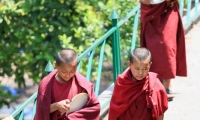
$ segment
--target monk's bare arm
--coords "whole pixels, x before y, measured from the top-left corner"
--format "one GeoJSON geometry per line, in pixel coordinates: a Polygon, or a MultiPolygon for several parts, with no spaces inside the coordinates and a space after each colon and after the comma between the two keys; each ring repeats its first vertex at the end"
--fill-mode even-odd
{"type": "Polygon", "coordinates": [[[58,102],[51,104],[50,107],[50,113],[54,112],[54,111],[58,110],[57,103],[58,102]]]}
{"type": "Polygon", "coordinates": [[[70,102],[67,98],[66,100],[64,100],[57,102],[51,104],[50,107],[50,113],[55,112],[53,111],[59,110],[61,113],[68,112],[70,108],[69,103],[70,102]]]}
{"type": "Polygon", "coordinates": [[[164,120],[164,114],[160,116],[158,120],[164,120]]]}
{"type": "Polygon", "coordinates": [[[150,0],[139,0],[139,2],[143,4],[150,5],[150,0]]]}
{"type": "MultiPolygon", "coordinates": [[[[150,5],[150,0],[139,0],[139,2],[143,4],[150,5]]],[[[167,1],[172,1],[170,0],[164,0],[167,1]]]]}

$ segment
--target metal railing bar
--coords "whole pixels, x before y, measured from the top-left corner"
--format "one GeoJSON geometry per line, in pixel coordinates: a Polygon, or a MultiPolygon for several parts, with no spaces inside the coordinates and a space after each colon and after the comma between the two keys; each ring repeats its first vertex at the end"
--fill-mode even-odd
{"type": "Polygon", "coordinates": [[[94,50],[93,50],[90,55],[88,62],[88,65],[86,78],[89,80],[90,80],[91,73],[92,69],[92,66],[94,54],[95,53],[94,50]]]}
{"type": "Polygon", "coordinates": [[[138,4],[135,8],[130,11],[124,18],[117,23],[118,28],[119,27],[127,21],[131,16],[135,15],[138,10],[139,10],[140,6],[140,4],[138,4]]]}
{"type": "Polygon", "coordinates": [[[87,49],[79,56],[79,60],[83,59],[87,54],[93,50],[98,46],[106,39],[118,28],[114,27],[112,28],[107,32],[99,39],[95,42],[94,43],[94,44],[87,49]]]}
{"type": "Polygon", "coordinates": [[[184,0],[180,0],[179,5],[180,16],[182,17],[183,16],[184,4],[184,0]]]}
{"type": "Polygon", "coordinates": [[[132,40],[131,45],[131,51],[135,48],[136,40],[138,28],[139,18],[139,11],[137,11],[134,21],[133,28],[132,40]]]}
{"type": "Polygon", "coordinates": [[[104,52],[106,40],[104,40],[104,42],[102,44],[101,48],[99,61],[98,68],[97,78],[95,88],[95,93],[98,97],[99,94],[99,91],[101,78],[102,68],[103,64],[104,52]]]}
{"type": "Polygon", "coordinates": [[[187,22],[186,23],[191,20],[190,11],[191,13],[191,5],[192,1],[190,0],[186,1],[188,2],[187,6],[186,19],[187,22]]]}
{"type": "Polygon", "coordinates": [[[35,99],[37,96],[37,92],[35,92],[30,98],[23,103],[17,111],[15,110],[11,115],[13,118],[17,116],[20,112],[24,110],[24,109],[31,101],[35,100],[35,99]]]}
{"type": "Polygon", "coordinates": [[[21,112],[18,120],[23,120],[24,116],[24,110],[22,111],[21,112]]]}
{"type": "Polygon", "coordinates": [[[35,98],[34,102],[32,114],[32,119],[30,120],[33,120],[36,112],[36,108],[37,100],[35,98]]]}

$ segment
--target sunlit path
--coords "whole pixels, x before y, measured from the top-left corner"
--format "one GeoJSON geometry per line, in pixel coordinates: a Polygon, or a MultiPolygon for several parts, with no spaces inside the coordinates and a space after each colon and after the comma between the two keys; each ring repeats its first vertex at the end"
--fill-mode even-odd
{"type": "Polygon", "coordinates": [[[199,92],[200,84],[200,46],[199,48],[200,42],[200,22],[197,23],[199,24],[195,24],[191,30],[186,34],[186,49],[187,57],[188,73],[188,77],[184,78],[185,77],[178,77],[172,81],[172,89],[175,94],[175,97],[173,101],[169,103],[169,108],[165,116],[165,120],[200,120],[200,90],[199,92]]]}

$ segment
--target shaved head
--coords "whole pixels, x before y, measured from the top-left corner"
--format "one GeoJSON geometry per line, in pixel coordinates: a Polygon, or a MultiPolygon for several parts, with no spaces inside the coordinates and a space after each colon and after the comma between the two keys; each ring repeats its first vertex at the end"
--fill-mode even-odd
{"type": "Polygon", "coordinates": [[[56,57],[56,64],[59,65],[62,63],[69,64],[70,65],[76,62],[78,63],[78,56],[76,52],[72,49],[68,48],[64,49],[63,49],[59,52],[58,53],[56,57]]]}
{"type": "Polygon", "coordinates": [[[151,61],[151,55],[150,51],[146,48],[142,47],[138,47],[140,48],[136,48],[130,53],[129,62],[132,63],[135,61],[133,60],[141,62],[148,60],[149,60],[150,63],[151,61]]]}

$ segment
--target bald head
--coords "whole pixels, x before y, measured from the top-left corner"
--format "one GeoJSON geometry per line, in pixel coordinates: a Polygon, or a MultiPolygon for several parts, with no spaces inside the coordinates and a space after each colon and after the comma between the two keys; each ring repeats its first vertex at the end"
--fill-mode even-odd
{"type": "Polygon", "coordinates": [[[77,51],[72,50],[74,49],[67,48],[65,49],[63,49],[59,52],[58,53],[56,57],[56,64],[59,65],[62,63],[69,64],[70,65],[76,63],[74,62],[78,63],[78,56],[76,52],[77,51]]]}
{"type": "Polygon", "coordinates": [[[141,47],[140,48],[136,48],[130,53],[129,62],[132,63],[135,61],[133,60],[140,62],[141,62],[149,60],[150,63],[151,61],[151,54],[149,50],[145,48],[141,47]]]}

